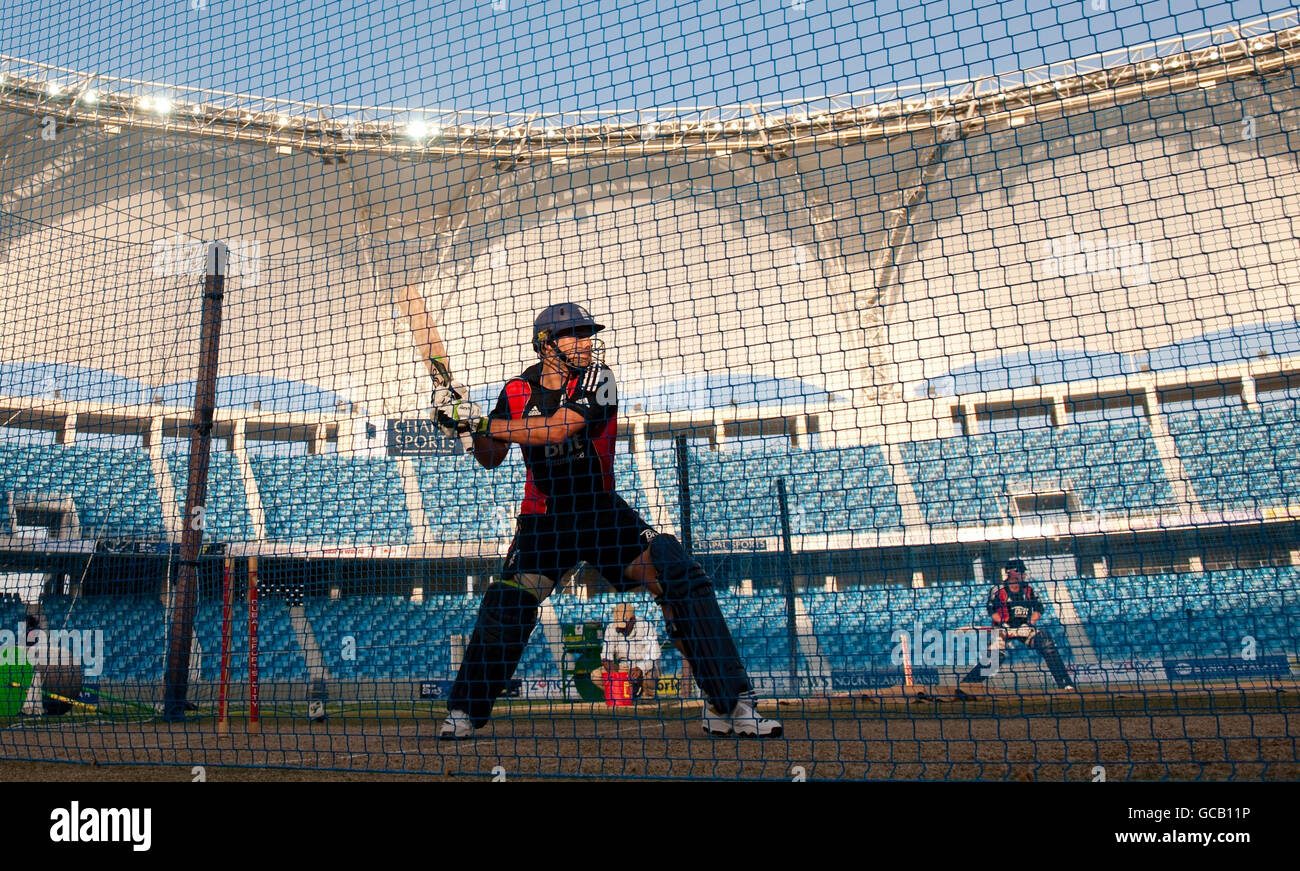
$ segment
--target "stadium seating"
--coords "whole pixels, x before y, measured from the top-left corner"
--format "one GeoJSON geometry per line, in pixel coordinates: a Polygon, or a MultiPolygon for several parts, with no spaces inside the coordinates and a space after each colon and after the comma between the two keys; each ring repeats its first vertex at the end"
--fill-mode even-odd
{"type": "Polygon", "coordinates": [[[1009,496],[1068,491],[1077,498],[1080,510],[1092,514],[1119,514],[1156,511],[1173,505],[1173,495],[1148,426],[1142,419],[1080,424],[1054,428],[1042,427],[904,443],[901,450],[927,522],[933,526],[1010,523],[1009,496]]]}
{"type": "MultiPolygon", "coordinates": [[[[895,645],[894,633],[901,630],[911,634],[917,626],[922,632],[933,629],[941,631],[988,624],[985,605],[990,586],[986,584],[943,584],[924,588],[898,586],[855,587],[838,593],[810,592],[802,595],[813,618],[822,654],[835,670],[895,670],[900,667],[891,661],[895,645]]],[[[1046,607],[1038,625],[1052,633],[1067,662],[1071,659],[1068,641],[1051,603],[1045,602],[1046,607]]],[[[913,650],[914,664],[921,664],[913,650]]]]}
{"type": "Polygon", "coordinates": [[[160,538],[164,535],[161,501],[155,486],[147,452],[137,448],[101,448],[85,445],[47,445],[0,442],[0,531],[11,532],[9,502],[11,492],[34,497],[70,497],[75,504],[83,538],[125,537],[160,538]]]}
{"type": "Polygon", "coordinates": [[[8,630],[17,636],[19,624],[24,620],[26,613],[26,606],[16,594],[0,593],[0,630],[8,630]]]}
{"type": "MultiPolygon", "coordinates": [[[[1284,567],[1075,579],[1064,581],[1097,658],[1104,662],[1241,656],[1245,638],[1254,638],[1256,655],[1296,655],[1300,642],[1300,568],[1284,567]]],[[[440,595],[416,603],[403,596],[308,597],[305,611],[333,680],[416,681],[452,678],[450,636],[471,633],[479,605],[478,596],[440,595]]],[[[824,665],[835,671],[894,671],[895,632],[985,625],[986,584],[961,583],[915,588],[897,585],[850,588],[840,592],[806,591],[799,595],[810,616],[824,665]]],[[[155,597],[47,597],[46,614],[58,614],[60,627],[104,630],[107,650],[100,682],[154,684],[162,679],[166,646],[164,609],[155,597]]],[[[785,596],[765,590],[750,596],[727,591],[717,598],[751,675],[784,675],[789,669],[789,637],[785,596]]],[[[263,681],[303,682],[308,673],[284,602],[264,598],[260,613],[260,670],[263,681]]],[[[609,594],[586,600],[560,594],[549,600],[559,623],[608,622],[617,603],[635,603],[640,617],[653,623],[661,643],[668,639],[660,610],[645,595],[609,594]]],[[[219,677],[222,603],[208,598],[200,603],[195,623],[203,679],[210,683],[219,677]]],[[[559,677],[559,666],[538,627],[515,674],[523,680],[559,677]]],[[[248,680],[247,608],[238,602],[233,609],[231,680],[248,680]]],[[[1069,635],[1050,601],[1038,626],[1052,632],[1067,662],[1076,660],[1069,635]]],[[[25,608],[15,596],[0,596],[0,625],[10,627],[21,621],[25,608]]],[[[664,674],[680,673],[681,657],[667,644],[661,665],[664,674]]],[[[800,649],[796,665],[804,675],[816,669],[800,649]]],[[[1012,661],[1027,656],[1016,648],[1012,661]]]]}
{"type": "MultiPolygon", "coordinates": [[[[229,451],[215,450],[211,453],[208,467],[205,539],[217,541],[248,541],[256,537],[249,513],[237,457],[229,451]]],[[[177,505],[183,507],[187,498],[188,476],[188,450],[177,444],[176,449],[167,451],[166,457],[176,495],[177,505]]]]}
{"type": "Polygon", "coordinates": [[[450,678],[450,636],[458,634],[470,634],[479,607],[477,597],[453,596],[428,596],[424,602],[413,602],[406,598],[390,596],[348,597],[335,601],[322,598],[307,599],[306,613],[324,657],[326,667],[336,679],[420,680],[450,678]]]}
{"type": "Polygon", "coordinates": [[[677,465],[675,447],[672,442],[663,440],[649,441],[647,446],[652,466],[667,513],[669,522],[673,529],[681,530],[681,506],[679,494],[677,465]]]}
{"type": "MultiPolygon", "coordinates": [[[[790,666],[789,654],[791,641],[785,596],[780,592],[765,591],[755,595],[743,595],[733,592],[725,592],[718,595],[719,604],[747,668],[751,674],[787,674],[790,666]]],[[[807,673],[808,665],[801,651],[796,650],[796,667],[802,673],[807,673]]]]}
{"type": "Polygon", "coordinates": [[[1170,429],[1189,480],[1202,506],[1211,510],[1254,509],[1300,501],[1300,409],[1293,399],[1263,404],[1257,410],[1190,410],[1166,414],[1170,429]]]}
{"type": "MultiPolygon", "coordinates": [[[[266,682],[289,681],[303,681],[307,678],[306,662],[292,627],[287,606],[282,600],[264,598],[259,602],[258,625],[259,653],[259,679],[266,682]]],[[[201,670],[206,681],[219,681],[222,634],[223,606],[220,600],[200,601],[194,628],[202,650],[201,670]]],[[[230,677],[231,682],[246,682],[249,674],[248,611],[246,603],[240,602],[232,606],[230,677]]]]}
{"type": "Polygon", "coordinates": [[[1078,579],[1069,582],[1077,610],[1100,660],[1224,657],[1241,656],[1246,635],[1256,640],[1256,655],[1295,653],[1299,642],[1300,573],[1295,568],[1281,567],[1078,579]]]}
{"type": "Polygon", "coordinates": [[[646,486],[642,479],[634,456],[628,452],[621,449],[615,452],[614,472],[616,491],[649,522],[653,524],[654,520],[649,510],[650,500],[646,486]]]}
{"type": "Polygon", "coordinates": [[[411,542],[412,531],[399,472],[394,462],[380,458],[346,458],[322,454],[285,457],[260,456],[255,454],[250,457],[265,512],[267,537],[272,540],[341,541],[368,544],[402,544],[411,542]]]}
{"type": "MultiPolygon", "coordinates": [[[[690,454],[690,475],[693,536],[702,540],[777,536],[782,532],[776,483],[778,477],[786,478],[792,535],[898,530],[902,528],[902,515],[892,477],[882,451],[875,446],[799,450],[771,443],[734,450],[725,447],[716,451],[692,448],[690,454]]],[[[674,525],[680,526],[680,501],[678,497],[676,455],[670,442],[652,450],[652,460],[674,525]]]]}
{"type": "Polygon", "coordinates": [[[474,541],[484,539],[507,539],[513,536],[515,522],[524,494],[525,471],[517,456],[511,456],[498,468],[490,470],[463,456],[415,457],[414,462],[428,523],[435,541],[474,541]]]}
{"type": "Polygon", "coordinates": [[[158,598],[103,596],[77,597],[55,596],[46,598],[43,603],[49,628],[58,629],[102,631],[105,649],[102,674],[90,680],[106,683],[127,684],[155,684],[161,681],[164,668],[166,644],[164,609],[158,598]]]}
{"type": "MultiPolygon", "coordinates": [[[[157,598],[103,596],[61,597],[46,598],[46,612],[54,628],[103,630],[106,651],[101,683],[154,684],[162,680],[166,654],[166,620],[163,606],[157,598]]],[[[259,675],[267,682],[305,680],[306,666],[289,621],[287,606],[281,601],[264,599],[259,606],[259,675]]],[[[193,628],[199,644],[192,652],[204,681],[213,682],[219,680],[222,625],[222,602],[212,599],[200,601],[193,628]]],[[[248,681],[247,605],[237,602],[232,609],[231,681],[248,681]]]]}

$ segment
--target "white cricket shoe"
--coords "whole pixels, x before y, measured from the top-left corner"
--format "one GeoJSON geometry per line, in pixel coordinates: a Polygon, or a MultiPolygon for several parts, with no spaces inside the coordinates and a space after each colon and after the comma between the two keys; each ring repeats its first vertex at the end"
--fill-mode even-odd
{"type": "Polygon", "coordinates": [[[730,717],[715,712],[706,700],[703,716],[703,726],[705,734],[709,736],[724,736],[732,734],[733,727],[730,717]]]}
{"type": "Polygon", "coordinates": [[[783,733],[782,724],[776,720],[764,718],[758,713],[756,697],[751,694],[739,698],[729,717],[718,714],[706,703],[704,707],[703,727],[707,736],[723,736],[733,734],[740,737],[781,737],[783,733]]]}
{"type": "Polygon", "coordinates": [[[476,729],[467,713],[457,710],[451,710],[439,730],[438,735],[439,740],[459,740],[471,737],[476,729]]]}

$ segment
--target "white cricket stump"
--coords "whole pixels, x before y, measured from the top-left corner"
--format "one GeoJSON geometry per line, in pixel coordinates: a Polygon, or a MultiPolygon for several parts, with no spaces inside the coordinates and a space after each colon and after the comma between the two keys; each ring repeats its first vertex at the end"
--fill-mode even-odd
{"type": "Polygon", "coordinates": [[[45,714],[43,702],[43,688],[41,676],[39,670],[33,670],[32,677],[24,702],[20,710],[20,714],[26,716],[41,716],[45,714]]]}

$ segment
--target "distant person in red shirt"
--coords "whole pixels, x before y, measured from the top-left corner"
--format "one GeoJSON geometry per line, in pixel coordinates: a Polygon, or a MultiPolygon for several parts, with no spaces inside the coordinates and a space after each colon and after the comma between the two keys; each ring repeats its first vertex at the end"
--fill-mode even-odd
{"type": "MultiPolygon", "coordinates": [[[[1060,689],[1070,691],[1074,689],[1062,658],[1050,633],[1035,627],[1043,612],[1042,604],[1032,588],[1025,580],[1026,568],[1023,560],[1013,559],[1006,563],[1003,583],[993,588],[988,597],[986,609],[994,627],[1000,630],[1006,647],[1017,639],[1039,654],[1046,663],[1060,689]]],[[[964,677],[963,682],[979,682],[986,679],[982,665],[977,665],[964,677]]]]}

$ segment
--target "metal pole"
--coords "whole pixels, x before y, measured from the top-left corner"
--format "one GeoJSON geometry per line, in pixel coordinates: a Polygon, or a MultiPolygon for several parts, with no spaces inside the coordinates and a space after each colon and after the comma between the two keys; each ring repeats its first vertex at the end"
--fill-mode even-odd
{"type": "Polygon", "coordinates": [[[200,356],[190,443],[188,486],[176,587],[169,623],[169,636],[163,718],[167,722],[181,722],[185,715],[189,666],[195,613],[197,604],[197,568],[205,522],[207,477],[214,412],[223,296],[229,258],[228,247],[219,241],[209,245],[203,298],[200,341],[200,356]]]}
{"type": "Polygon", "coordinates": [[[676,451],[679,503],[681,511],[681,520],[682,544],[688,554],[693,554],[693,544],[689,480],[687,439],[685,435],[677,435],[676,440],[676,451]]]}
{"type": "Polygon", "coordinates": [[[780,516],[783,544],[782,566],[783,582],[786,601],[788,640],[788,663],[792,694],[798,692],[798,649],[792,552],[792,540],[786,486],[784,477],[778,477],[777,484],[780,516]]]}

